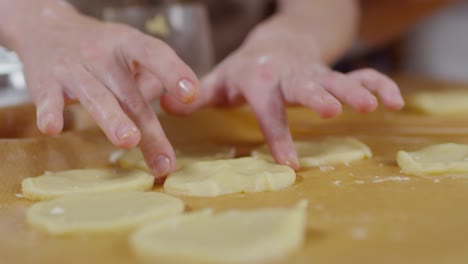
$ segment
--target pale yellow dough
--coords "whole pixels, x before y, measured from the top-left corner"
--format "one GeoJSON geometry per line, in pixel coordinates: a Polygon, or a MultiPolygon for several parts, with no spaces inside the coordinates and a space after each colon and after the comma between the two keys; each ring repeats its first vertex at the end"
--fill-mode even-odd
{"type": "Polygon", "coordinates": [[[397,162],[401,169],[405,174],[419,176],[425,176],[451,174],[462,176],[468,176],[468,145],[449,143],[443,144],[433,145],[414,152],[399,151],[397,154],[397,162]]]}
{"type": "MultiPolygon", "coordinates": [[[[298,141],[294,142],[299,158],[300,165],[303,167],[312,167],[345,163],[372,157],[372,153],[369,147],[355,138],[343,137],[345,138],[334,137],[330,137],[314,141],[298,141]]],[[[253,151],[250,155],[272,161],[274,160],[270,153],[268,146],[265,145],[253,151]]]]}
{"type": "MultiPolygon", "coordinates": [[[[217,145],[205,145],[203,146],[187,146],[183,148],[175,149],[177,162],[176,167],[178,170],[188,164],[190,164],[199,161],[209,160],[228,159],[235,157],[235,150],[233,147],[217,145]]],[[[149,172],[149,169],[145,161],[141,151],[137,148],[136,148],[124,153],[117,161],[120,166],[124,168],[136,168],[144,170],[149,172]]]]}
{"type": "Polygon", "coordinates": [[[209,211],[197,212],[186,215],[182,215],[167,219],[161,222],[148,224],[136,230],[130,239],[130,244],[136,255],[150,263],[253,263],[264,263],[283,259],[301,247],[304,241],[306,226],[306,211],[304,207],[299,207],[292,209],[263,209],[247,211],[230,211],[219,214],[214,214],[209,211]]]}
{"type": "Polygon", "coordinates": [[[449,116],[465,115],[468,114],[468,91],[462,90],[445,90],[443,91],[429,91],[419,92],[412,96],[408,102],[408,106],[419,111],[430,115],[449,116]]]}
{"type": "Polygon", "coordinates": [[[164,218],[182,213],[184,210],[184,204],[181,200],[162,193],[152,192],[114,192],[108,193],[77,194],[67,195],[54,200],[38,202],[27,210],[27,221],[33,227],[51,234],[58,235],[68,235],[90,233],[111,233],[127,231],[139,225],[149,221],[160,220],[164,218]]]}
{"type": "Polygon", "coordinates": [[[82,169],[80,170],[72,170],[45,174],[38,177],[28,178],[24,179],[22,183],[22,192],[27,199],[36,200],[47,200],[59,197],[66,194],[77,193],[90,193],[105,192],[128,191],[144,191],[152,188],[154,181],[154,176],[140,170],[114,169],[82,169]]]}
{"type": "Polygon", "coordinates": [[[186,166],[180,170],[173,173],[166,179],[164,186],[166,192],[179,195],[192,196],[209,196],[209,197],[235,193],[248,192],[276,191],[290,186],[294,184],[296,177],[294,170],[287,166],[275,164],[262,159],[250,157],[243,158],[224,160],[196,162],[186,166]]]}

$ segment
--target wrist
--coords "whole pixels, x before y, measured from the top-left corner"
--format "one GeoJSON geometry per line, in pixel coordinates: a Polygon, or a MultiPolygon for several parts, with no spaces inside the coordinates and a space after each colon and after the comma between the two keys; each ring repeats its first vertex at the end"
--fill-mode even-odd
{"type": "Polygon", "coordinates": [[[298,45],[306,47],[310,54],[320,55],[320,46],[314,34],[295,25],[289,21],[289,17],[285,16],[281,14],[277,14],[266,21],[260,24],[253,30],[248,35],[243,45],[248,46],[267,45],[275,43],[276,46],[286,47],[290,47],[298,45]]]}

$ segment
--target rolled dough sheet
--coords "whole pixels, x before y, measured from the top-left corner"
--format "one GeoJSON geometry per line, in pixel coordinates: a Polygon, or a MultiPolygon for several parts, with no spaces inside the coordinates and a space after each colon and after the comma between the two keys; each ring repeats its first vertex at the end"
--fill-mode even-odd
{"type": "Polygon", "coordinates": [[[294,170],[287,166],[275,164],[262,159],[250,157],[245,158],[211,161],[202,161],[190,164],[179,170],[169,175],[164,184],[165,191],[172,194],[190,196],[207,196],[209,197],[235,193],[250,192],[275,191],[286,188],[294,184],[296,177],[294,170]]]}
{"type": "Polygon", "coordinates": [[[150,263],[155,263],[159,260],[163,263],[263,263],[271,261],[281,260],[300,248],[303,244],[306,231],[306,213],[305,206],[291,209],[264,209],[248,211],[230,211],[218,214],[206,211],[172,217],[161,222],[148,224],[136,230],[130,238],[130,244],[136,255],[150,263]]]}
{"type": "Polygon", "coordinates": [[[24,179],[22,183],[22,192],[27,199],[36,200],[47,200],[59,197],[66,194],[77,193],[115,192],[118,191],[144,191],[152,188],[154,181],[154,176],[140,170],[118,169],[82,169],[80,170],[72,170],[53,173],[47,173],[38,177],[28,178],[24,179]]]}
{"type": "MultiPolygon", "coordinates": [[[[355,138],[343,137],[344,138],[336,137],[327,138],[315,141],[298,141],[294,142],[299,157],[300,165],[303,167],[312,167],[350,162],[364,159],[372,157],[372,153],[369,147],[355,138]]],[[[257,157],[272,161],[274,160],[270,153],[268,146],[266,145],[252,151],[251,155],[257,157]]]]}
{"type": "MultiPolygon", "coordinates": [[[[176,167],[178,170],[188,164],[199,161],[210,160],[229,159],[235,157],[235,150],[232,146],[212,145],[206,145],[202,146],[187,146],[175,150],[177,162],[176,167]]],[[[144,170],[149,172],[149,169],[139,148],[136,148],[124,153],[117,161],[120,166],[124,168],[136,168],[144,170]]]]}
{"type": "Polygon", "coordinates": [[[425,176],[451,174],[468,177],[468,145],[449,143],[444,144],[440,144],[429,146],[418,151],[413,152],[399,151],[397,154],[397,162],[401,169],[405,174],[419,176],[425,176]]]}
{"type": "Polygon", "coordinates": [[[67,235],[91,233],[110,233],[127,231],[139,225],[149,221],[160,220],[167,217],[181,214],[184,210],[184,204],[181,200],[162,193],[154,192],[115,192],[111,193],[106,193],[78,194],[67,195],[54,200],[38,202],[29,208],[27,212],[27,221],[32,227],[45,232],[56,235],[67,235]]]}
{"type": "Polygon", "coordinates": [[[468,113],[468,91],[464,90],[446,90],[442,91],[427,91],[419,92],[409,98],[408,102],[408,106],[421,112],[426,114],[440,116],[457,116],[464,115],[468,113]]]}

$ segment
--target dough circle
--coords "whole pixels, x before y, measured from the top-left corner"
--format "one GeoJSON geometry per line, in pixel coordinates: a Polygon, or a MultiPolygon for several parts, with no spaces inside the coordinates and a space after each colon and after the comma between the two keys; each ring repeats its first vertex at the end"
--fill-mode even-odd
{"type": "MultiPolygon", "coordinates": [[[[203,146],[187,146],[175,150],[177,162],[176,169],[179,169],[189,164],[199,161],[211,160],[228,159],[235,157],[235,150],[233,147],[217,145],[205,145],[203,146]]],[[[120,166],[124,168],[135,168],[147,171],[150,171],[144,159],[142,152],[137,148],[135,148],[126,152],[119,157],[117,161],[120,166]]]]}
{"type": "Polygon", "coordinates": [[[294,184],[296,177],[294,170],[287,166],[275,164],[262,159],[249,157],[244,158],[223,160],[211,161],[202,161],[190,164],[180,170],[169,175],[164,184],[165,191],[172,194],[188,196],[203,196],[210,197],[228,194],[246,192],[251,192],[274,191],[286,188],[294,184]]]}
{"type": "Polygon", "coordinates": [[[38,202],[29,208],[27,212],[27,221],[33,227],[51,234],[58,235],[67,235],[89,233],[109,233],[127,231],[139,225],[149,221],[156,220],[182,213],[184,210],[184,204],[181,200],[162,193],[154,192],[114,192],[110,193],[74,194],[63,196],[54,200],[38,202]]]}
{"type": "Polygon", "coordinates": [[[281,260],[300,248],[304,241],[306,226],[306,208],[282,209],[276,208],[247,211],[231,211],[219,214],[214,214],[209,211],[196,212],[191,214],[177,216],[166,219],[161,222],[144,225],[135,231],[130,238],[130,245],[138,257],[151,263],[159,260],[163,263],[260,263],[281,260]]]}
{"type": "MultiPolygon", "coordinates": [[[[355,138],[343,137],[344,138],[336,137],[330,137],[315,141],[298,141],[294,142],[299,158],[300,165],[303,167],[312,167],[336,164],[360,160],[372,157],[372,153],[369,147],[355,138]]],[[[267,145],[264,146],[252,151],[251,155],[257,157],[272,161],[274,160],[270,153],[267,145]]]]}
{"type": "Polygon", "coordinates": [[[408,102],[408,106],[421,112],[426,114],[438,116],[457,116],[464,115],[468,113],[468,104],[466,103],[468,99],[468,91],[460,90],[445,90],[443,91],[427,91],[419,92],[412,96],[408,102]]]}
{"type": "Polygon", "coordinates": [[[440,144],[429,146],[418,151],[413,152],[399,151],[397,154],[397,162],[402,171],[406,174],[418,176],[425,176],[449,174],[458,174],[459,176],[468,175],[468,145],[449,143],[440,144]]]}
{"type": "Polygon", "coordinates": [[[36,200],[47,200],[59,197],[66,194],[77,193],[115,192],[116,191],[144,191],[152,188],[154,181],[154,177],[148,173],[138,170],[116,169],[83,169],[79,170],[72,170],[45,174],[38,177],[27,178],[22,181],[22,192],[27,199],[36,200]]]}

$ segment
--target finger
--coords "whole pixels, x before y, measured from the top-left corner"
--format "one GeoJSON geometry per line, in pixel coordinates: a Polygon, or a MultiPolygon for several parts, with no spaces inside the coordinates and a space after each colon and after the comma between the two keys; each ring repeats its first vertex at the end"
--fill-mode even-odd
{"type": "Polygon", "coordinates": [[[330,93],[317,83],[312,81],[307,81],[303,82],[295,82],[283,83],[282,86],[283,94],[287,102],[291,104],[300,104],[308,107],[318,114],[322,118],[331,118],[336,116],[341,113],[342,107],[339,101],[334,97],[330,93]]]}
{"type": "Polygon", "coordinates": [[[90,113],[93,118],[104,132],[111,142],[117,146],[124,148],[131,148],[138,144],[140,137],[140,133],[135,125],[122,110],[119,104],[112,94],[91,74],[85,68],[77,66],[70,69],[70,73],[65,76],[63,84],[67,90],[72,90],[86,110],[90,113]]]}
{"type": "Polygon", "coordinates": [[[145,70],[141,70],[135,77],[134,79],[143,97],[147,102],[151,102],[158,98],[162,96],[164,89],[162,83],[150,72],[145,70]]]}
{"type": "Polygon", "coordinates": [[[235,107],[241,105],[245,103],[245,99],[240,88],[233,85],[226,81],[228,80],[226,72],[229,68],[228,69],[229,65],[232,65],[230,60],[228,58],[212,71],[202,79],[203,94],[202,95],[201,100],[203,104],[208,106],[225,107],[235,107]]]}
{"type": "Polygon", "coordinates": [[[35,83],[39,85],[32,89],[32,93],[31,94],[36,105],[37,119],[37,125],[40,131],[45,134],[50,135],[56,135],[60,133],[63,129],[64,123],[63,115],[64,105],[64,101],[62,89],[58,83],[50,82],[50,84],[44,84],[48,82],[37,81],[32,83],[35,83]]]}
{"type": "Polygon", "coordinates": [[[297,155],[287,122],[287,118],[280,89],[270,82],[270,84],[257,81],[247,82],[247,86],[244,89],[246,98],[254,113],[259,123],[261,130],[264,135],[273,156],[278,163],[290,166],[295,169],[299,169],[299,164],[297,155]]]}
{"type": "Polygon", "coordinates": [[[319,84],[323,87],[339,100],[349,105],[356,110],[364,113],[374,111],[377,107],[378,103],[377,100],[373,94],[362,86],[360,83],[350,78],[343,74],[336,72],[329,72],[322,75],[319,79],[319,84]]]}
{"type": "Polygon", "coordinates": [[[180,102],[170,94],[164,94],[161,98],[161,107],[168,113],[175,115],[185,116],[192,113],[197,110],[203,107],[208,106],[215,106],[222,105],[225,101],[224,90],[224,75],[222,70],[222,66],[218,66],[203,79],[201,88],[200,95],[196,102],[188,105],[180,102]]]}
{"type": "Polygon", "coordinates": [[[373,93],[378,95],[381,99],[384,105],[388,108],[394,110],[401,110],[404,106],[404,101],[397,85],[393,80],[375,70],[371,69],[364,69],[358,70],[352,72],[347,75],[351,78],[362,84],[366,88],[373,93]]]}
{"type": "Polygon", "coordinates": [[[128,73],[121,67],[110,66],[102,67],[101,71],[96,71],[97,76],[106,76],[103,80],[103,82],[118,100],[125,111],[135,123],[141,132],[141,138],[140,147],[143,153],[145,160],[155,177],[162,179],[175,169],[175,155],[173,149],[166,136],[161,126],[157,117],[150,104],[145,100],[134,82],[128,73]]]}
{"type": "Polygon", "coordinates": [[[194,102],[198,96],[200,87],[199,81],[195,74],[177,55],[171,48],[161,41],[151,37],[141,34],[140,42],[135,43],[133,40],[125,45],[122,50],[122,58],[127,65],[132,65],[136,61],[160,80],[163,85],[168,91],[171,94],[181,102],[187,104],[194,102]]]}

